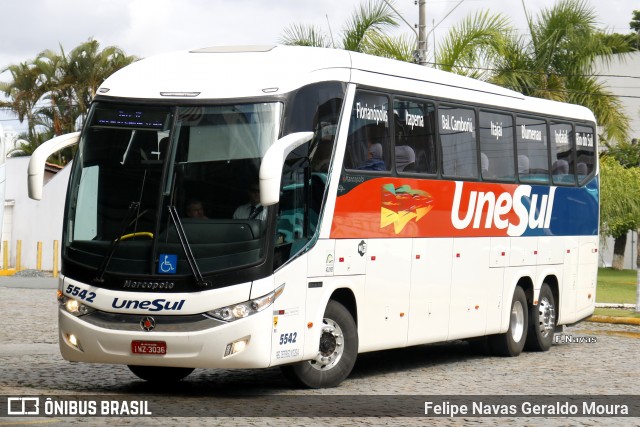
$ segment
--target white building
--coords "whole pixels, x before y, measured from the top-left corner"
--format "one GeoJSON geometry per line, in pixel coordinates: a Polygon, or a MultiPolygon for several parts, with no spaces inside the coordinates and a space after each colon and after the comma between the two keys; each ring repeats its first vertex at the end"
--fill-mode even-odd
{"type": "MultiPolygon", "coordinates": [[[[60,242],[62,231],[64,202],[69,176],[70,167],[60,168],[54,165],[48,166],[45,176],[45,185],[42,200],[38,201],[31,200],[28,196],[27,183],[27,170],[30,157],[6,158],[6,185],[2,242],[7,241],[9,245],[9,266],[13,268],[16,264],[17,240],[22,241],[21,264],[22,269],[35,269],[37,260],[37,243],[42,241],[42,270],[52,270],[54,265],[54,240],[60,242]]],[[[58,252],[57,257],[59,267],[60,257],[58,252]]],[[[5,256],[1,249],[0,254],[5,256]]]]}

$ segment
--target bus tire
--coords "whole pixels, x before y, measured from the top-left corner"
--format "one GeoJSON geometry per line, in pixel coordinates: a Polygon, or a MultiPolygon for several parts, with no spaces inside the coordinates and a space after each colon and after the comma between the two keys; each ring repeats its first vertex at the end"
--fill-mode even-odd
{"type": "Polygon", "coordinates": [[[323,317],[322,332],[320,339],[318,353],[314,359],[284,366],[281,368],[285,376],[294,383],[300,386],[308,388],[328,388],[337,386],[349,376],[357,358],[358,346],[358,339],[357,328],[352,315],[343,305],[336,301],[330,300],[327,306],[323,317]]]}
{"type": "Polygon", "coordinates": [[[509,326],[506,333],[494,335],[490,337],[490,342],[492,353],[497,356],[508,357],[518,356],[522,351],[526,341],[528,325],[528,313],[526,295],[521,287],[516,286],[511,305],[509,320],[509,326]]]}
{"type": "Polygon", "coordinates": [[[186,377],[193,372],[194,368],[170,367],[148,366],[128,365],[128,367],[137,377],[150,382],[173,382],[178,381],[186,377]]]}
{"type": "Polygon", "coordinates": [[[525,348],[530,351],[547,351],[551,346],[554,335],[556,320],[556,309],[555,300],[551,289],[547,283],[543,283],[540,292],[537,305],[531,305],[529,317],[529,328],[525,348]]]}

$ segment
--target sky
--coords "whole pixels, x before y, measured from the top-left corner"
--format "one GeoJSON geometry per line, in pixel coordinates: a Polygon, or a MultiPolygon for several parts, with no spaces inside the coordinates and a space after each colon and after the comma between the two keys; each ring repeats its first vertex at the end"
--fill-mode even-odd
{"type": "MultiPolygon", "coordinates": [[[[0,71],[10,65],[35,58],[39,52],[48,49],[59,52],[61,45],[67,52],[90,38],[97,40],[102,47],[115,45],[125,50],[127,54],[145,57],[158,53],[218,45],[277,44],[285,28],[294,23],[315,25],[338,39],[342,27],[363,0],[88,0],[2,0],[0,20],[0,71]]],[[[429,49],[433,44],[433,35],[438,40],[457,22],[469,15],[487,9],[494,13],[502,13],[510,19],[514,28],[526,33],[526,23],[522,0],[426,0],[428,31],[438,24],[429,39],[429,49]]],[[[629,24],[634,9],[640,9],[639,0],[586,0],[596,12],[599,26],[611,32],[630,33],[629,24]]],[[[412,26],[418,22],[418,7],[413,0],[394,0],[394,7],[412,26]]],[[[556,0],[523,0],[530,14],[537,14],[541,9],[551,7],[556,0]]],[[[0,110],[0,126],[20,131],[26,130],[26,123],[21,124],[0,110]]],[[[413,31],[408,24],[402,23],[395,33],[409,33],[413,31]]],[[[0,73],[0,81],[9,81],[10,75],[0,73]]]]}

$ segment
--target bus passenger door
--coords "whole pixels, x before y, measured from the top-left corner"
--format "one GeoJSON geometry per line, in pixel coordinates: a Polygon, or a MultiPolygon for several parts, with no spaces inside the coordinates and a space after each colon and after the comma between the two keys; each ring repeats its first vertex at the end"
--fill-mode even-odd
{"type": "Polygon", "coordinates": [[[364,297],[365,301],[364,306],[357,308],[362,312],[360,332],[360,351],[371,351],[404,346],[407,342],[411,266],[410,262],[412,239],[369,239],[366,248],[366,273],[364,297]]]}

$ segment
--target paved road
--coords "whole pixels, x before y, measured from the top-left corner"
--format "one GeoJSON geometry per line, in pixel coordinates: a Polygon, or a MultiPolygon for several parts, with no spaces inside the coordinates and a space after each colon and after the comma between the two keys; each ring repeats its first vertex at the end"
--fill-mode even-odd
{"type": "MultiPolygon", "coordinates": [[[[383,417],[331,418],[336,406],[330,399],[340,396],[353,400],[354,413],[363,414],[357,406],[368,400],[379,406],[385,401],[366,396],[391,395],[400,400],[402,396],[443,395],[571,395],[582,394],[605,395],[633,395],[640,401],[640,326],[583,323],[566,331],[564,336],[595,338],[595,343],[558,342],[547,353],[523,353],[519,358],[495,358],[478,355],[468,344],[460,342],[421,346],[361,355],[350,378],[338,388],[318,391],[294,389],[281,375],[278,369],[254,370],[197,370],[183,382],[170,387],[152,386],[137,379],[124,366],[75,364],[64,361],[58,353],[56,326],[55,280],[50,279],[32,280],[0,279],[0,314],[3,326],[0,330],[0,395],[71,395],[76,396],[115,395],[124,399],[147,399],[167,405],[178,405],[196,414],[216,401],[237,416],[245,410],[259,414],[260,405],[272,405],[277,401],[285,413],[303,405],[318,405],[315,411],[327,417],[301,418],[282,417],[268,418],[148,418],[0,418],[0,425],[30,425],[45,422],[49,425],[155,425],[160,424],[207,425],[215,424],[248,425],[473,425],[481,424],[542,425],[640,425],[639,418],[521,418],[405,418],[383,417]],[[246,395],[272,396],[264,402],[246,395]]],[[[274,415],[274,407],[268,406],[264,412],[274,415]]]]}

